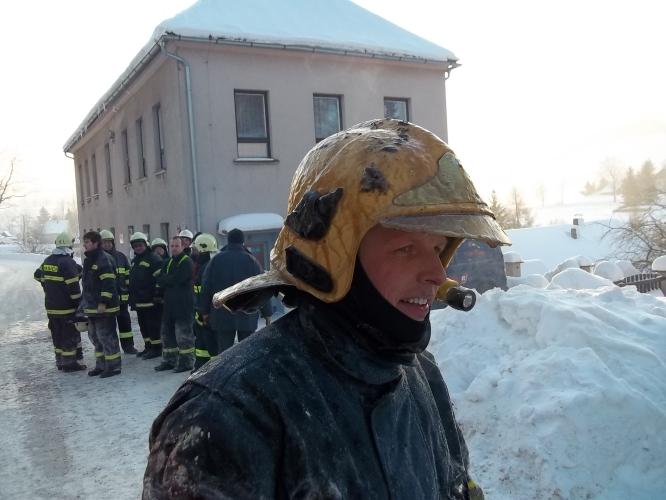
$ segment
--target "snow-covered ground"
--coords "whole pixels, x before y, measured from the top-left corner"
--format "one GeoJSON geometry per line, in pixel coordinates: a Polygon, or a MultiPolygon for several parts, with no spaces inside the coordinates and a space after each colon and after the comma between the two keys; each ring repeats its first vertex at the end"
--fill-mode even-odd
{"type": "MultiPolygon", "coordinates": [[[[431,347],[448,383],[470,449],[474,476],[485,489],[487,499],[666,499],[666,299],[612,286],[594,289],[559,288],[551,284],[544,290],[519,285],[506,292],[494,289],[480,297],[474,310],[464,314],[449,308],[432,312],[433,335],[431,347]]],[[[123,355],[123,375],[106,380],[92,379],[83,373],[64,374],[55,370],[39,285],[32,278],[32,272],[44,256],[0,254],[0,295],[0,374],[0,498],[139,499],[150,424],[186,376],[153,372],[154,362],[123,355]]],[[[567,270],[569,284],[593,283],[579,270],[567,270]]],[[[92,365],[91,345],[84,339],[87,364],[92,365]]]]}

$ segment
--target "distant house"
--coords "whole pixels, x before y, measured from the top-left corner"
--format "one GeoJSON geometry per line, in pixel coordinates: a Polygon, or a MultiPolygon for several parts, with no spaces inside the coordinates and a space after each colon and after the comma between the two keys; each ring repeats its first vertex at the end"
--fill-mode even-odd
{"type": "Polygon", "coordinates": [[[69,231],[69,221],[62,219],[64,220],[49,220],[44,226],[41,240],[45,243],[54,243],[56,238],[58,234],[69,231]]]}
{"type": "MultiPolygon", "coordinates": [[[[157,27],[151,40],[95,106],[63,147],[66,152],[73,154],[79,207],[79,226],[83,230],[113,227],[118,245],[127,250],[129,234],[137,230],[166,239],[185,228],[215,233],[222,221],[241,214],[271,214],[284,218],[290,181],[302,156],[318,141],[342,129],[368,119],[387,116],[413,121],[447,138],[446,79],[458,63],[453,53],[417,36],[345,0],[248,0],[241,2],[202,0],[157,27]]],[[[247,239],[256,253],[264,255],[264,266],[279,227],[250,230],[247,239]]]]}

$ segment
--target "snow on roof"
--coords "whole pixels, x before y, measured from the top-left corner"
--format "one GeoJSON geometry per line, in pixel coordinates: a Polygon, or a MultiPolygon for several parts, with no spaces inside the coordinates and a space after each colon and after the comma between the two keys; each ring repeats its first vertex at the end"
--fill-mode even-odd
{"type": "Polygon", "coordinates": [[[602,287],[613,286],[613,282],[601,276],[589,273],[579,268],[567,268],[553,276],[550,284],[547,288],[563,288],[580,290],[587,289],[594,289],[602,287]]]}
{"type": "Polygon", "coordinates": [[[596,264],[593,271],[594,275],[599,276],[612,281],[618,281],[626,278],[622,269],[617,263],[610,261],[601,261],[596,264]]]}
{"type": "Polygon", "coordinates": [[[95,105],[78,128],[64,144],[65,153],[83,137],[89,126],[102,114],[124,86],[128,84],[160,50],[159,44],[164,37],[189,38],[203,40],[214,44],[226,43],[355,55],[370,57],[411,60],[424,62],[447,63],[450,69],[458,66],[458,58],[450,51],[410,32],[368,11],[348,0],[245,0],[241,2],[234,0],[199,0],[189,8],[159,24],[148,42],[139,52],[109,90],[95,105]]]}
{"type": "Polygon", "coordinates": [[[658,257],[654,260],[651,267],[653,271],[662,272],[666,272],[666,255],[658,257]]]}
{"type": "Polygon", "coordinates": [[[218,234],[225,235],[230,231],[235,228],[241,229],[243,231],[257,231],[275,229],[281,228],[284,220],[280,215],[272,213],[247,213],[232,216],[221,220],[218,224],[218,234]]]}
{"type": "Polygon", "coordinates": [[[44,226],[43,233],[47,235],[54,234],[58,234],[62,232],[66,232],[68,229],[68,220],[49,220],[44,226]]]}
{"type": "Polygon", "coordinates": [[[540,259],[548,269],[552,269],[564,261],[574,256],[584,256],[594,262],[601,260],[613,255],[617,251],[612,237],[603,237],[607,230],[602,224],[594,222],[586,222],[580,226],[580,231],[577,239],[572,238],[570,234],[571,225],[567,224],[508,230],[506,231],[512,241],[512,245],[509,249],[520,254],[524,260],[533,259],[540,259]]]}
{"type": "Polygon", "coordinates": [[[175,34],[188,37],[221,39],[235,41],[263,43],[364,53],[381,56],[427,60],[443,62],[456,61],[457,57],[451,52],[400,27],[378,16],[347,0],[247,0],[240,2],[229,0],[200,0],[194,5],[159,25],[152,36],[155,40],[164,34],[175,34]]]}
{"type": "Polygon", "coordinates": [[[506,263],[522,263],[523,261],[521,257],[517,252],[511,251],[510,252],[506,252],[503,256],[505,264],[506,263]]]}

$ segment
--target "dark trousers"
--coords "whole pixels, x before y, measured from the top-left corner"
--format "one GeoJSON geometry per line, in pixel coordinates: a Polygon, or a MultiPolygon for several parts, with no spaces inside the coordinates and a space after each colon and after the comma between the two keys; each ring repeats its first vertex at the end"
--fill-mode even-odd
{"type": "Polygon", "coordinates": [[[116,331],[116,319],[114,314],[110,316],[89,317],[88,332],[89,338],[95,348],[96,368],[110,370],[120,369],[121,363],[121,357],[120,348],[116,331]]]}
{"type": "Polygon", "coordinates": [[[157,349],[161,347],[161,307],[153,306],[154,307],[142,308],[136,308],[138,322],[145,346],[146,349],[157,349]]]}
{"type": "Polygon", "coordinates": [[[194,370],[199,368],[208,361],[219,354],[219,349],[217,336],[214,330],[205,325],[199,323],[197,316],[193,325],[193,329],[195,338],[195,359],[194,370]]]}
{"type": "Polygon", "coordinates": [[[134,346],[133,336],[130,316],[127,303],[120,303],[120,309],[116,317],[118,329],[118,334],[123,350],[132,350],[134,346]]]}
{"type": "Polygon", "coordinates": [[[242,341],[251,335],[254,331],[235,330],[231,330],[221,329],[216,332],[217,334],[217,340],[219,348],[219,353],[224,351],[233,345],[237,334],[238,334],[238,342],[242,341]]]}
{"type": "Polygon", "coordinates": [[[60,367],[70,366],[76,364],[77,354],[77,350],[80,346],[80,333],[76,329],[70,318],[49,318],[48,325],[52,338],[57,366],[60,367]]]}
{"type": "Polygon", "coordinates": [[[162,317],[161,330],[162,350],[162,354],[164,362],[178,366],[184,366],[190,369],[194,366],[194,339],[192,327],[192,319],[187,317],[181,318],[175,318],[164,311],[162,317]]]}

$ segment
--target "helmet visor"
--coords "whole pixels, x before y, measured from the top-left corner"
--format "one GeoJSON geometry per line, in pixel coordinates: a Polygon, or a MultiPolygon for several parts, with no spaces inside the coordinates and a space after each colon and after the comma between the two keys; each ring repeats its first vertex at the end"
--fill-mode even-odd
{"type": "Polygon", "coordinates": [[[500,245],[511,245],[511,241],[494,218],[488,215],[476,214],[442,214],[440,215],[405,216],[400,216],[381,219],[379,223],[384,227],[414,232],[422,232],[458,238],[480,240],[493,247],[500,245]]]}

